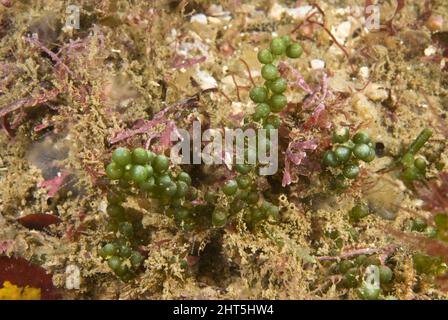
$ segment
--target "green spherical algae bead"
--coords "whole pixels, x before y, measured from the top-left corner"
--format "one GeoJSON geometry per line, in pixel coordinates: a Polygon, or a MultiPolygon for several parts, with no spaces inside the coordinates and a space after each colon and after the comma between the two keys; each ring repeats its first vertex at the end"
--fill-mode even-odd
{"type": "Polygon", "coordinates": [[[376,153],[374,148],[370,147],[369,156],[367,158],[363,159],[363,161],[368,163],[374,160],[376,156],[376,153]]]}
{"type": "Polygon", "coordinates": [[[244,175],[241,175],[237,177],[236,180],[239,188],[244,189],[246,189],[250,187],[252,183],[252,181],[249,177],[244,175]]]}
{"type": "Polygon", "coordinates": [[[120,246],[119,253],[120,257],[125,258],[129,258],[131,255],[133,251],[129,246],[122,246],[121,248],[120,246]]]}
{"type": "Polygon", "coordinates": [[[158,186],[163,189],[167,188],[172,182],[171,176],[167,174],[163,174],[163,175],[157,177],[156,181],[158,186]]]}
{"type": "Polygon", "coordinates": [[[261,72],[262,77],[266,80],[273,80],[277,78],[278,76],[278,71],[277,67],[271,64],[267,64],[262,67],[261,72]]]}
{"type": "Polygon", "coordinates": [[[356,268],[351,268],[351,269],[347,271],[344,275],[342,283],[346,288],[355,288],[358,284],[358,273],[356,268]]]}
{"type": "Polygon", "coordinates": [[[155,172],[160,173],[164,172],[165,171],[169,168],[169,158],[163,155],[157,155],[154,159],[152,163],[152,166],[155,172]]]}
{"type": "Polygon", "coordinates": [[[333,131],[332,139],[333,143],[344,143],[348,141],[349,139],[349,129],[345,127],[341,127],[333,131]]]}
{"type": "Polygon", "coordinates": [[[354,262],[350,260],[343,260],[338,264],[337,269],[339,273],[344,274],[352,268],[354,267],[354,262]]]}
{"type": "Polygon", "coordinates": [[[264,128],[267,132],[268,133],[272,130],[276,130],[276,128],[271,124],[266,124],[265,123],[264,128]]]}
{"type": "Polygon", "coordinates": [[[144,259],[142,255],[137,251],[133,251],[130,257],[130,259],[131,265],[135,268],[139,268],[141,265],[144,259]]]}
{"type": "Polygon", "coordinates": [[[351,149],[345,146],[338,146],[334,151],[335,156],[338,162],[343,163],[347,162],[350,158],[351,154],[351,149]]]}
{"type": "Polygon", "coordinates": [[[279,38],[281,38],[283,42],[286,47],[291,44],[291,39],[289,35],[284,35],[279,38]]]}
{"type": "Polygon", "coordinates": [[[131,169],[131,176],[133,181],[138,184],[143,182],[147,180],[148,176],[148,172],[145,166],[139,165],[134,165],[131,169]]]}
{"type": "Polygon", "coordinates": [[[108,260],[108,264],[111,269],[115,272],[119,268],[122,263],[122,259],[120,257],[116,256],[111,256],[108,260]]]}
{"type": "Polygon", "coordinates": [[[274,205],[270,205],[267,209],[266,211],[266,215],[275,221],[277,221],[279,217],[279,209],[278,207],[274,205]]]}
{"type": "Polygon", "coordinates": [[[182,181],[186,183],[189,187],[191,184],[192,180],[189,174],[185,172],[182,172],[178,174],[177,179],[178,181],[182,181]]]}
{"type": "Polygon", "coordinates": [[[366,144],[360,143],[362,144],[356,144],[356,145],[353,150],[353,153],[355,156],[357,158],[364,161],[365,160],[369,159],[371,151],[371,148],[366,144]]]}
{"type": "Polygon", "coordinates": [[[114,162],[112,162],[106,166],[106,174],[109,179],[113,180],[117,180],[121,178],[123,176],[124,172],[123,168],[121,166],[114,162]]]}
{"type": "Polygon", "coordinates": [[[112,154],[112,160],[116,163],[121,166],[126,166],[126,165],[131,163],[132,162],[132,158],[131,153],[128,148],[120,147],[116,149],[115,149],[112,154]]]}
{"type": "Polygon", "coordinates": [[[258,86],[251,88],[249,95],[252,101],[253,101],[257,103],[261,103],[266,101],[268,96],[268,93],[266,88],[258,86]]]}
{"type": "Polygon", "coordinates": [[[210,204],[215,204],[217,202],[218,198],[217,194],[216,193],[212,191],[208,191],[204,196],[204,200],[210,204]]]}
{"type": "Polygon", "coordinates": [[[414,166],[421,172],[425,172],[427,165],[426,160],[420,157],[414,160],[414,166]]]}
{"type": "Polygon", "coordinates": [[[109,204],[106,210],[109,216],[116,219],[121,219],[125,214],[125,210],[121,205],[113,204],[109,204]]]}
{"type": "Polygon", "coordinates": [[[280,127],[281,123],[281,119],[276,115],[269,115],[266,119],[265,124],[273,125],[272,126],[276,129],[280,127]]]}
{"type": "Polygon", "coordinates": [[[177,198],[181,198],[185,197],[186,193],[188,192],[188,188],[189,188],[188,184],[183,181],[178,181],[176,182],[177,190],[175,196],[177,198]]]}
{"type": "Polygon", "coordinates": [[[273,54],[277,55],[281,55],[285,53],[286,47],[285,43],[283,39],[279,37],[280,38],[275,38],[271,41],[270,46],[270,50],[273,54]]]}
{"type": "Polygon", "coordinates": [[[356,179],[359,175],[360,171],[358,166],[354,164],[350,164],[343,167],[343,174],[345,178],[350,179],[356,179]]]}
{"type": "Polygon", "coordinates": [[[153,152],[149,150],[147,150],[147,156],[149,165],[151,162],[152,164],[152,162],[156,156],[157,155],[153,152]]]}
{"type": "Polygon", "coordinates": [[[121,277],[125,277],[126,280],[128,278],[126,277],[129,271],[129,269],[127,265],[123,263],[121,263],[114,271],[117,276],[121,277]]]}
{"type": "Polygon", "coordinates": [[[287,46],[286,51],[286,56],[293,59],[298,58],[302,55],[303,51],[303,49],[301,45],[297,43],[294,43],[287,46]]]}
{"type": "Polygon", "coordinates": [[[246,174],[250,172],[251,168],[249,165],[243,164],[237,164],[235,165],[235,169],[238,173],[242,174],[246,174]]]}
{"type": "Polygon", "coordinates": [[[383,283],[388,283],[392,280],[393,276],[393,272],[389,267],[385,266],[380,266],[379,269],[380,282],[383,283]]]}
{"type": "Polygon", "coordinates": [[[269,105],[272,112],[277,113],[282,111],[286,105],[287,103],[287,97],[282,94],[273,94],[269,101],[269,105]]]}
{"type": "Polygon", "coordinates": [[[367,144],[371,141],[370,140],[369,134],[363,131],[361,131],[357,133],[353,136],[353,139],[352,139],[355,144],[367,144]]]}
{"type": "Polygon", "coordinates": [[[148,153],[145,149],[141,148],[137,148],[132,151],[132,160],[134,164],[138,164],[143,165],[147,164],[148,160],[148,153]]]}
{"type": "Polygon", "coordinates": [[[269,85],[269,89],[273,92],[277,94],[280,94],[284,92],[287,88],[287,82],[284,78],[280,77],[278,77],[270,82],[269,85]]]}
{"type": "Polygon", "coordinates": [[[369,215],[370,213],[369,207],[366,204],[362,203],[358,203],[350,210],[349,215],[350,219],[355,220],[353,221],[358,221],[363,218],[369,215]]]}
{"type": "Polygon", "coordinates": [[[173,182],[171,182],[163,191],[163,195],[164,195],[170,198],[175,196],[177,193],[177,184],[173,182]]]}
{"type": "Polygon", "coordinates": [[[356,144],[350,140],[345,143],[341,145],[345,147],[346,147],[353,151],[354,147],[355,149],[356,144]]]}
{"type": "Polygon", "coordinates": [[[359,256],[355,258],[355,261],[356,265],[361,266],[365,266],[365,264],[367,260],[367,256],[365,255],[359,255],[359,256]]]}
{"type": "Polygon", "coordinates": [[[264,200],[260,208],[264,213],[266,213],[268,209],[272,206],[274,205],[271,202],[264,200]]]}
{"type": "Polygon", "coordinates": [[[212,223],[214,227],[222,227],[226,225],[227,221],[227,215],[225,211],[221,210],[215,210],[212,214],[212,223]]]}
{"type": "Polygon", "coordinates": [[[263,64],[271,64],[274,58],[270,50],[268,49],[263,49],[259,51],[257,55],[258,61],[263,64]]]}
{"type": "Polygon", "coordinates": [[[250,204],[256,204],[259,200],[259,194],[257,192],[253,191],[249,193],[246,199],[246,202],[250,204]]]}
{"type": "Polygon", "coordinates": [[[331,167],[335,167],[338,165],[338,161],[335,154],[332,150],[328,150],[324,153],[323,160],[323,164],[326,166],[331,167]]]}
{"type": "Polygon", "coordinates": [[[261,103],[256,106],[255,111],[253,115],[253,119],[256,121],[258,121],[267,117],[271,111],[269,105],[265,103],[261,103]]]}
{"type": "Polygon", "coordinates": [[[155,179],[154,177],[149,177],[146,181],[139,183],[139,188],[144,191],[154,191],[156,186],[155,179]]]}
{"type": "Polygon", "coordinates": [[[223,193],[229,196],[233,195],[237,192],[238,188],[238,185],[236,181],[234,180],[230,180],[226,182],[226,183],[222,188],[223,193]]]}
{"type": "Polygon", "coordinates": [[[116,254],[117,251],[115,246],[111,243],[107,243],[109,244],[104,245],[100,251],[100,255],[104,258],[109,257],[115,254],[116,254]]]}
{"type": "Polygon", "coordinates": [[[271,83],[273,80],[265,80],[264,85],[264,86],[269,92],[269,87],[271,83]]]}
{"type": "Polygon", "coordinates": [[[244,208],[245,204],[243,200],[239,199],[235,199],[230,205],[230,209],[229,209],[232,214],[235,214],[239,212],[244,208]]]}
{"type": "Polygon", "coordinates": [[[144,168],[146,168],[148,173],[148,177],[153,176],[154,174],[154,170],[152,166],[148,164],[144,166],[146,167],[144,168]]]}

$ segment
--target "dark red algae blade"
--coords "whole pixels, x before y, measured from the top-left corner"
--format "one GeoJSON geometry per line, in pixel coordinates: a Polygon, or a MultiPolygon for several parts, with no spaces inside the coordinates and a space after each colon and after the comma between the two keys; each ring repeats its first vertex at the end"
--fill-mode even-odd
{"type": "Polygon", "coordinates": [[[17,286],[21,287],[25,287],[27,286],[41,289],[41,300],[56,300],[62,298],[60,290],[53,285],[51,274],[48,274],[44,268],[29,262],[23,258],[0,256],[0,285],[3,285],[4,281],[8,281],[17,286]]]}
{"type": "Polygon", "coordinates": [[[60,223],[62,221],[57,216],[49,214],[30,214],[28,215],[27,215],[17,219],[18,222],[29,229],[40,230],[44,229],[44,228],[54,224],[60,223]]]}

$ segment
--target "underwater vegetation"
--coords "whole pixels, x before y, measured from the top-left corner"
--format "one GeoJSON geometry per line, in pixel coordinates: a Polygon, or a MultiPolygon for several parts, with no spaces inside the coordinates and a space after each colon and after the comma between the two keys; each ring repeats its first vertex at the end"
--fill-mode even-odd
{"type": "Polygon", "coordinates": [[[250,1],[127,1],[121,0],[79,1],[79,25],[74,24],[68,1],[17,1],[0,1],[0,289],[0,299],[354,299],[377,300],[410,299],[446,299],[448,287],[448,242],[447,101],[447,1],[385,1],[379,4],[378,28],[370,29],[369,1],[250,1]],[[187,145],[187,159],[213,150],[216,162],[179,162],[171,153],[176,146],[173,137],[187,145]],[[214,149],[227,131],[259,133],[242,137],[242,161],[237,147],[230,150],[214,149]],[[188,135],[198,126],[211,135],[198,143],[188,135]],[[276,172],[267,173],[268,161],[275,161],[276,172]]]}

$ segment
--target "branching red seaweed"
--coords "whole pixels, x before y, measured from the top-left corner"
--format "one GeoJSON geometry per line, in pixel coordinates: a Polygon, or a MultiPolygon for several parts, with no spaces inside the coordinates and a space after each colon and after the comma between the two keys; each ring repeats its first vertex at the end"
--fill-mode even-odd
{"type": "Polygon", "coordinates": [[[284,187],[292,183],[291,176],[291,164],[298,166],[300,165],[307,155],[307,152],[314,151],[318,146],[318,142],[317,138],[312,140],[299,142],[295,141],[290,142],[286,151],[284,165],[285,165],[283,178],[282,181],[282,186],[284,187]]]}
{"type": "Polygon", "coordinates": [[[64,185],[65,179],[69,176],[68,172],[63,171],[54,178],[49,180],[44,181],[38,184],[38,187],[45,188],[49,189],[48,190],[48,196],[50,197],[54,197],[57,193],[64,185]]]}

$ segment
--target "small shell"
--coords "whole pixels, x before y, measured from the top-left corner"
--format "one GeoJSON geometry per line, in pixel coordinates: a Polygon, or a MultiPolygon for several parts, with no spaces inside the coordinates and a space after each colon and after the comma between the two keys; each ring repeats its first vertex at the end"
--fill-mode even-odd
{"type": "Polygon", "coordinates": [[[374,213],[383,218],[389,220],[395,220],[400,204],[404,201],[403,193],[400,187],[397,187],[397,184],[391,181],[396,181],[391,177],[386,179],[383,175],[383,177],[379,177],[375,184],[375,185],[369,187],[364,193],[365,199],[367,200],[369,207],[374,213]]]}

